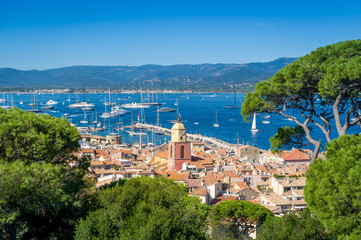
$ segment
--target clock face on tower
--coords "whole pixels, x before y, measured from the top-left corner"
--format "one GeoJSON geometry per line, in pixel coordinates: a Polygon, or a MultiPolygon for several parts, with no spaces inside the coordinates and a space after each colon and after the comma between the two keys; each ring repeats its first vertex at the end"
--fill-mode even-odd
{"type": "Polygon", "coordinates": [[[179,134],[184,135],[185,133],[185,131],[183,130],[179,132],[181,133],[179,134]]]}

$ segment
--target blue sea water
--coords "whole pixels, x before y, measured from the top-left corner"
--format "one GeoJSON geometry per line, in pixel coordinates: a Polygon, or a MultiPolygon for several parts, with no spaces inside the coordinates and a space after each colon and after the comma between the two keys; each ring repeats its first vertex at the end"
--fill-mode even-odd
{"type": "MultiPolygon", "coordinates": [[[[241,144],[249,144],[264,149],[269,149],[270,145],[269,138],[273,136],[277,131],[277,129],[283,126],[294,126],[295,122],[287,120],[285,117],[275,114],[270,114],[269,124],[263,124],[262,122],[267,114],[261,113],[257,115],[257,127],[260,132],[253,133],[250,131],[252,122],[244,122],[239,109],[224,109],[224,106],[233,104],[234,99],[234,95],[230,93],[194,93],[188,94],[188,99],[185,93],[158,93],[158,102],[164,104],[159,107],[165,107],[178,108],[174,104],[178,102],[179,112],[186,128],[189,133],[198,133],[202,135],[214,137],[232,143],[237,143],[237,134],[241,144]],[[216,110],[219,128],[212,127],[216,120],[216,110]]],[[[91,121],[98,115],[97,120],[108,126],[104,132],[95,132],[94,134],[104,136],[114,132],[121,134],[122,142],[131,143],[139,142],[139,136],[130,136],[124,131],[113,130],[120,125],[115,124],[122,121],[124,126],[131,126],[131,114],[127,114],[122,117],[110,118],[104,120],[99,117],[105,110],[104,101],[109,101],[109,95],[105,94],[78,94],[78,100],[88,100],[95,104],[95,112],[86,112],[87,119],[91,121]]],[[[35,94],[36,102],[44,104],[51,99],[59,102],[53,110],[41,111],[56,117],[62,117],[64,113],[69,113],[68,120],[79,126],[87,126],[90,124],[80,124],[79,122],[84,119],[84,112],[80,110],[68,109],[69,102],[65,101],[70,97],[70,104],[75,103],[76,99],[76,94],[35,94]]],[[[31,108],[27,104],[34,101],[34,94],[15,94],[11,96],[14,106],[26,110],[31,108]],[[24,102],[20,106],[20,101],[24,102]]],[[[140,93],[134,94],[112,94],[112,102],[116,102],[120,104],[135,102],[141,102],[140,93]]],[[[177,119],[176,112],[160,113],[159,116],[160,126],[167,128],[171,128],[173,124],[168,121],[177,119]]],[[[157,107],[154,106],[144,109],[144,118],[146,123],[155,125],[157,122],[157,107]]],[[[153,134],[149,132],[147,137],[141,141],[152,142],[156,144],[164,143],[170,136],[153,134]]],[[[325,139],[322,133],[315,128],[313,134],[315,139],[325,139]]],[[[237,94],[237,105],[241,105],[244,99],[245,94],[237,94]]],[[[140,113],[140,109],[133,109],[133,120],[137,122],[137,115],[140,113]]],[[[360,133],[360,128],[354,127],[347,133],[360,133]]],[[[156,95],[149,95],[150,102],[156,99],[156,95]]],[[[143,94],[143,101],[147,102],[148,94],[143,94]]],[[[336,137],[335,131],[330,134],[332,138],[336,137]]],[[[323,147],[327,141],[323,140],[323,147]]],[[[289,113],[293,113],[290,108],[289,113]]],[[[111,106],[107,106],[108,110],[111,106]]]]}

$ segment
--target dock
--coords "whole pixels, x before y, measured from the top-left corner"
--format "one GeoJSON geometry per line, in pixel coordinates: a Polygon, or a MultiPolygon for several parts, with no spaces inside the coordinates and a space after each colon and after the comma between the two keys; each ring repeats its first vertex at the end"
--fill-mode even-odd
{"type": "MultiPolygon", "coordinates": [[[[224,148],[224,149],[236,151],[237,147],[237,145],[236,144],[232,144],[222,140],[211,137],[203,136],[199,134],[193,134],[187,133],[187,140],[190,142],[204,142],[206,146],[210,148],[214,148],[215,146],[219,148],[224,148]]],[[[161,127],[149,124],[144,124],[138,123],[134,125],[135,128],[139,128],[143,129],[147,131],[156,132],[160,132],[166,135],[170,136],[171,134],[171,129],[161,127]]],[[[126,126],[123,128],[127,128],[130,126],[126,126]]]]}

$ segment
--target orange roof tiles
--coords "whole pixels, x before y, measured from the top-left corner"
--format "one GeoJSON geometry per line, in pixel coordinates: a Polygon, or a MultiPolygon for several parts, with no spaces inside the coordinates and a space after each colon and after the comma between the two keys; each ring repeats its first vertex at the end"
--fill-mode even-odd
{"type": "Polygon", "coordinates": [[[197,188],[190,192],[189,195],[204,196],[205,196],[209,193],[207,188],[203,188],[199,187],[200,188],[197,188]]]}
{"type": "Polygon", "coordinates": [[[191,175],[189,171],[183,172],[172,171],[167,173],[169,174],[168,178],[173,179],[175,181],[186,181],[190,178],[190,174],[191,175]]]}
{"type": "Polygon", "coordinates": [[[238,198],[238,196],[227,195],[223,195],[218,197],[214,199],[213,198],[212,205],[220,204],[218,203],[225,201],[237,200],[238,198]]]}
{"type": "Polygon", "coordinates": [[[130,155],[134,153],[130,150],[122,150],[120,151],[124,154],[130,155]]]}
{"type": "Polygon", "coordinates": [[[284,151],[280,152],[279,157],[284,159],[285,161],[298,160],[305,160],[310,161],[311,159],[309,155],[302,151],[298,149],[294,149],[289,152],[288,151],[284,151]]]}
{"type": "Polygon", "coordinates": [[[80,151],[83,153],[94,153],[94,150],[91,148],[87,148],[89,149],[81,149],[80,151]]]}
{"type": "Polygon", "coordinates": [[[168,150],[164,150],[166,151],[163,151],[155,155],[156,156],[160,158],[168,159],[168,150]]]}
{"type": "Polygon", "coordinates": [[[235,185],[237,185],[240,189],[249,188],[247,189],[251,188],[244,182],[236,182],[235,185]]]}

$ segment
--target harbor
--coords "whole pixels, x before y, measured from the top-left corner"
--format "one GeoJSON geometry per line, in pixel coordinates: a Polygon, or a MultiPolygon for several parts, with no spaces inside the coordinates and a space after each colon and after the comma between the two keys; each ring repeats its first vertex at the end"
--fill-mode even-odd
{"type": "MultiPolygon", "coordinates": [[[[211,148],[223,148],[234,152],[237,147],[237,144],[232,144],[222,140],[211,137],[203,136],[200,134],[191,134],[187,133],[187,140],[191,142],[204,142],[206,147],[211,148]]],[[[149,124],[145,124],[137,123],[136,125],[135,123],[135,128],[140,129],[147,131],[156,133],[160,133],[169,136],[171,135],[171,129],[166,128],[153,125],[149,124]]],[[[131,126],[124,126],[124,128],[131,128],[131,126]]]]}

